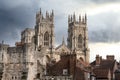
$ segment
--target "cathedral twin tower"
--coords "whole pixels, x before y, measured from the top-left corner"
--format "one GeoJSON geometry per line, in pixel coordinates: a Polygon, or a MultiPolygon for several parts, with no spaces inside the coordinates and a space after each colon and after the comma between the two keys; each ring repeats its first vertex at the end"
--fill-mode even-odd
{"type": "MultiPolygon", "coordinates": [[[[77,21],[76,16],[74,13],[73,15],[69,15],[68,18],[68,34],[67,43],[66,48],[64,47],[63,48],[65,52],[66,49],[67,48],[68,51],[69,49],[69,52],[74,53],[74,51],[77,55],[77,58],[82,58],[84,61],[89,62],[89,53],[88,42],[87,21],[87,16],[85,15],[86,16],[82,16],[80,15],[78,20],[77,21]]],[[[41,47],[52,49],[54,49],[55,40],[54,25],[54,14],[53,10],[51,13],[48,13],[46,10],[46,17],[44,17],[41,11],[41,8],[40,10],[36,15],[36,19],[35,34],[35,43],[37,46],[38,47],[43,48],[41,47]]]]}
{"type": "Polygon", "coordinates": [[[47,11],[46,13],[46,17],[44,17],[40,9],[40,13],[39,11],[36,15],[36,24],[35,28],[36,40],[36,45],[40,47],[49,47],[53,46],[54,42],[54,36],[55,38],[54,33],[54,15],[53,10],[51,14],[50,15],[47,11]]]}

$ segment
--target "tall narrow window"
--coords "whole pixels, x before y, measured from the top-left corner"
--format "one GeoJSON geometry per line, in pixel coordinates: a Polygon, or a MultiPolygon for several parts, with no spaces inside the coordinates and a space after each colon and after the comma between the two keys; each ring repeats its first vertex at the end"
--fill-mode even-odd
{"type": "Polygon", "coordinates": [[[49,33],[47,32],[45,32],[44,37],[44,46],[49,46],[49,33]]]}
{"type": "Polygon", "coordinates": [[[78,48],[82,48],[82,35],[79,35],[78,38],[78,48]]]}
{"type": "Polygon", "coordinates": [[[2,62],[3,60],[3,52],[2,54],[2,62]]]}

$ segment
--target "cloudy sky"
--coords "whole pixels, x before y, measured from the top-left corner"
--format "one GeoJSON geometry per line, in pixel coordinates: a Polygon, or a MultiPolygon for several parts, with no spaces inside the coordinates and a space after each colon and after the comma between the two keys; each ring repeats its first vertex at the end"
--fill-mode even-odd
{"type": "Polygon", "coordinates": [[[88,19],[88,29],[89,39],[90,55],[91,59],[90,57],[91,62],[95,58],[96,54],[99,54],[105,58],[106,55],[110,54],[114,54],[117,60],[120,60],[120,16],[120,0],[11,0],[0,0],[0,41],[1,43],[3,39],[4,41],[4,42],[13,46],[16,41],[20,41],[20,35],[21,31],[28,27],[30,28],[34,28],[35,24],[35,18],[36,12],[38,12],[41,7],[43,14],[47,10],[50,12],[53,8],[55,15],[55,27],[56,41],[56,45],[60,44],[63,36],[67,37],[67,30],[68,26],[67,21],[68,14],[72,14],[75,12],[77,17],[80,14],[85,15],[83,14],[87,13],[88,19]]]}

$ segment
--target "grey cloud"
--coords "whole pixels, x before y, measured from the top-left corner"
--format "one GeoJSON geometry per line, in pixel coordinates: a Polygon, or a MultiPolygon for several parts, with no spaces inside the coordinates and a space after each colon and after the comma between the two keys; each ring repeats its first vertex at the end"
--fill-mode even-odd
{"type": "Polygon", "coordinates": [[[102,13],[97,15],[93,17],[89,17],[88,23],[89,31],[89,38],[90,42],[119,42],[120,40],[120,30],[119,32],[120,28],[120,19],[119,15],[120,11],[119,13],[112,12],[108,12],[106,13],[102,13]]]}
{"type": "Polygon", "coordinates": [[[92,4],[90,3],[94,4],[92,3],[97,4],[111,3],[120,2],[120,0],[73,0],[76,1],[78,3],[80,3],[84,5],[84,4],[88,5],[86,4],[92,4]]]}
{"type": "Polygon", "coordinates": [[[32,1],[26,0],[28,1],[21,0],[15,1],[17,0],[12,1],[8,0],[1,0],[0,3],[0,41],[4,40],[5,42],[11,44],[9,45],[14,45],[15,42],[20,40],[20,32],[27,27],[34,27],[35,20],[35,16],[36,12],[39,8],[39,1],[35,1],[31,0],[32,1]]]}
{"type": "MultiPolygon", "coordinates": [[[[9,0],[1,0],[0,3],[0,41],[5,40],[5,42],[6,42],[13,45],[15,41],[19,41],[20,39],[20,32],[27,27],[34,27],[35,23],[35,15],[38,10],[39,12],[39,7],[40,9],[41,7],[44,14],[46,10],[50,11],[53,9],[55,13],[55,31],[56,43],[59,44],[60,44],[63,36],[64,36],[66,40],[67,36],[67,30],[68,26],[67,19],[68,14],[70,14],[77,10],[75,9],[86,7],[84,6],[89,6],[91,3],[100,4],[112,2],[112,0],[104,0],[106,1],[100,0],[65,0],[68,2],[66,2],[63,0],[25,0],[27,1],[21,0],[13,0],[12,2],[9,0]]],[[[120,41],[120,31],[119,33],[120,27],[120,23],[119,25],[120,19],[118,18],[119,14],[112,12],[106,12],[108,13],[103,13],[91,16],[88,16],[88,22],[89,38],[90,42],[115,42],[120,41]]],[[[119,2],[119,0],[115,0],[114,2],[119,2]]]]}
{"type": "Polygon", "coordinates": [[[107,3],[116,2],[120,2],[120,0],[91,0],[92,2],[102,4],[103,3],[107,3]]]}
{"type": "Polygon", "coordinates": [[[64,15],[66,14],[62,14],[60,15],[56,15],[55,18],[55,29],[56,37],[55,35],[56,39],[56,44],[60,44],[62,41],[63,36],[66,40],[67,36],[67,27],[68,29],[67,24],[67,17],[66,19],[64,15]]]}

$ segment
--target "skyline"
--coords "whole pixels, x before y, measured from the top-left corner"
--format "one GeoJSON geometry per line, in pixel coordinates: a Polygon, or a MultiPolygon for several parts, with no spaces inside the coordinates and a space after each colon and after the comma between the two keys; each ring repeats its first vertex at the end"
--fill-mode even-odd
{"type": "Polygon", "coordinates": [[[28,27],[30,28],[34,28],[35,24],[35,18],[36,12],[38,12],[41,7],[43,13],[45,13],[47,9],[48,13],[49,12],[53,9],[54,11],[55,17],[55,27],[56,41],[56,45],[61,44],[63,35],[64,36],[67,37],[67,31],[68,27],[67,23],[68,15],[71,14],[75,13],[78,17],[80,13],[81,14],[83,15],[86,13],[88,17],[88,26],[89,43],[91,59],[94,60],[97,53],[98,54],[101,56],[105,56],[110,54],[114,54],[117,60],[119,60],[119,57],[117,56],[120,52],[119,49],[120,43],[120,31],[119,33],[120,25],[120,0],[113,0],[115,1],[109,0],[104,1],[102,0],[85,0],[87,1],[81,0],[82,1],[76,0],[66,0],[66,2],[63,0],[57,0],[59,1],[53,0],[39,0],[33,1],[35,0],[29,0],[25,1],[23,0],[15,1],[15,0],[12,2],[8,0],[4,1],[1,0],[0,3],[0,43],[2,40],[6,41],[4,42],[13,46],[16,41],[20,41],[20,37],[21,31],[28,27]],[[60,6],[57,4],[61,4],[60,6]],[[109,50],[111,51],[106,51],[109,50]],[[112,52],[114,51],[115,53],[112,52]],[[61,33],[62,31],[62,35],[61,33]]]}

